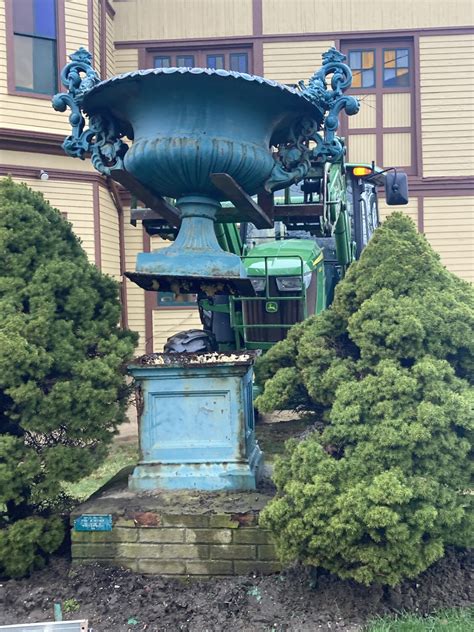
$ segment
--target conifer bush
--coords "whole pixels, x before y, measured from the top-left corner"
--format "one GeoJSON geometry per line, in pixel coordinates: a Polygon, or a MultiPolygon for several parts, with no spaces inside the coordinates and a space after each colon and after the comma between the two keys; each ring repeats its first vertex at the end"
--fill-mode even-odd
{"type": "Polygon", "coordinates": [[[292,406],[321,411],[325,422],[322,430],[299,442],[288,442],[285,455],[277,462],[274,476],[278,494],[262,514],[262,522],[272,530],[281,556],[286,560],[299,560],[366,584],[375,583],[393,585],[419,574],[443,555],[446,545],[472,545],[472,436],[473,427],[474,289],[446,270],[424,237],[418,234],[412,221],[396,212],[378,229],[359,260],[352,264],[344,280],[339,283],[332,307],[291,331],[289,339],[276,345],[257,364],[257,378],[265,390],[255,403],[263,412],[292,406]]]}
{"type": "Polygon", "coordinates": [[[64,536],[63,524],[52,509],[62,494],[62,481],[75,481],[90,473],[105,455],[118,426],[124,419],[128,393],[124,370],[125,364],[132,356],[136,340],[136,334],[118,329],[120,310],[117,283],[88,262],[87,257],[69,224],[39,193],[6,179],[0,182],[0,575],[21,576],[44,562],[47,555],[59,547],[64,536]]]}

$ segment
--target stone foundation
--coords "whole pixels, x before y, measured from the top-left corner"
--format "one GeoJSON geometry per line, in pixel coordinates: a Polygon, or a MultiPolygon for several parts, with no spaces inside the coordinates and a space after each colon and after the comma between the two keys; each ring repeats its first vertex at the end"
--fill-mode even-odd
{"type": "Polygon", "coordinates": [[[74,563],[101,562],[123,566],[138,572],[171,576],[216,576],[243,575],[253,572],[268,574],[281,570],[269,532],[258,526],[259,513],[271,498],[271,494],[256,492],[223,492],[205,493],[196,491],[137,493],[126,489],[126,483],[122,482],[104,490],[76,509],[71,518],[72,559],[74,563]],[[80,515],[112,514],[112,531],[75,531],[73,522],[80,515]]]}

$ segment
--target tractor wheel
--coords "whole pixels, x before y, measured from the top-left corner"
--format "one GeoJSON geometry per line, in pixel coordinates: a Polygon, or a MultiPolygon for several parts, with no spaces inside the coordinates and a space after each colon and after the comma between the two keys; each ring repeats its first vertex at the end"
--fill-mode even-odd
{"type": "Polygon", "coordinates": [[[212,352],[217,350],[215,339],[211,333],[200,329],[192,329],[190,330],[182,331],[168,338],[164,348],[164,353],[183,353],[212,352]]]}

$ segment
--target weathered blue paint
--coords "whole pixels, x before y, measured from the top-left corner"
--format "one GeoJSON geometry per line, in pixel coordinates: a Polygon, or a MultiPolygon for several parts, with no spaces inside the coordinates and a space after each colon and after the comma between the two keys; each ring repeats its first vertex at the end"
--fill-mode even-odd
{"type": "MultiPolygon", "coordinates": [[[[214,223],[217,211],[227,195],[213,185],[210,175],[227,173],[250,196],[263,188],[270,192],[282,189],[301,180],[309,173],[312,162],[333,162],[341,157],[344,147],[336,135],[339,113],[344,110],[349,116],[359,111],[357,99],[342,94],[351,84],[352,75],[343,55],[332,48],[323,55],[323,67],[312,76],[308,84],[295,89],[255,76],[221,70],[198,68],[175,68],[142,70],[122,75],[100,82],[92,67],[90,54],[82,49],[74,54],[60,76],[69,93],[53,97],[53,108],[63,111],[70,106],[73,133],[63,144],[66,153],[83,158],[89,150],[94,166],[107,176],[124,169],[153,193],[176,199],[183,219],[178,238],[170,249],[138,256],[134,281],[140,284],[140,275],[155,274],[158,283],[173,274],[181,278],[245,278],[245,272],[235,256],[222,250],[214,236],[214,223]],[[129,148],[121,139],[127,135],[133,142],[129,148]],[[85,127],[84,112],[89,118],[89,129],[85,127]],[[331,90],[325,81],[331,75],[331,90]]],[[[185,286],[180,282],[178,290],[185,293],[185,286]]]]}
{"type": "Polygon", "coordinates": [[[181,362],[180,358],[191,354],[156,354],[161,358],[168,358],[170,363],[151,366],[130,365],[128,370],[135,377],[138,391],[140,460],[129,480],[129,487],[135,490],[166,489],[237,490],[255,489],[263,455],[255,439],[252,397],[252,359],[234,362],[229,360],[217,363],[181,362]]]}

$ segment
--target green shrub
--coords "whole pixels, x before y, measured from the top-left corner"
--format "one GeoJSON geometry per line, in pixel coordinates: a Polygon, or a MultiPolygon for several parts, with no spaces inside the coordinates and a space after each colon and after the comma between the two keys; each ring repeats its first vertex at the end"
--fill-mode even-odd
{"type": "Polygon", "coordinates": [[[471,501],[472,387],[474,293],[471,287],[445,270],[423,236],[418,235],[411,220],[395,213],[376,233],[362,255],[337,288],[333,306],[301,328],[291,345],[279,344],[261,359],[257,375],[266,377],[265,388],[256,405],[265,410],[290,405],[324,410],[325,429],[298,443],[291,442],[284,457],[276,465],[275,480],[279,494],[262,515],[263,523],[272,529],[281,555],[286,560],[298,559],[366,584],[374,582],[393,585],[405,578],[414,577],[443,555],[445,544],[468,544],[473,532],[468,505],[471,501]]]}
{"type": "Polygon", "coordinates": [[[39,194],[9,180],[2,180],[0,188],[0,510],[0,571],[15,576],[22,575],[38,564],[44,556],[58,547],[63,536],[60,521],[47,511],[61,495],[61,481],[76,481],[91,472],[103,458],[118,426],[123,421],[128,397],[124,366],[133,353],[136,335],[117,328],[120,312],[117,283],[90,264],[70,226],[39,194]]]}

